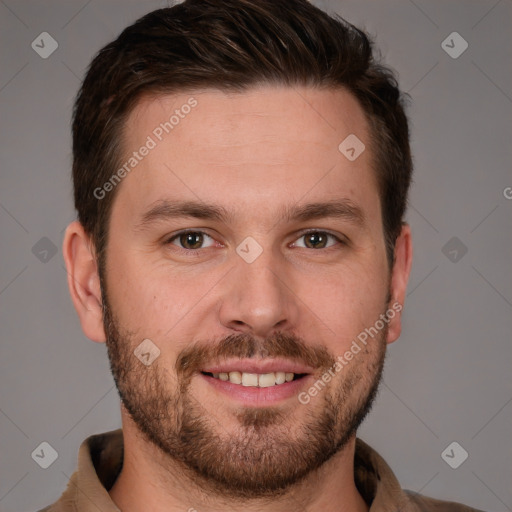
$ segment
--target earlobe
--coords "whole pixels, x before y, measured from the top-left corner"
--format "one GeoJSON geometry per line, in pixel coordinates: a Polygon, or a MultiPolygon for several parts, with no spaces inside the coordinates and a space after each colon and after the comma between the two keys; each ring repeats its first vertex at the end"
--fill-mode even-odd
{"type": "Polygon", "coordinates": [[[74,306],[78,314],[83,331],[87,337],[96,342],[104,342],[106,338],[103,326],[102,298],[98,270],[92,242],[78,221],[74,221],[66,228],[63,244],[63,254],[68,276],[67,280],[70,293],[74,306]]]}
{"type": "Polygon", "coordinates": [[[392,271],[391,282],[391,301],[389,305],[390,309],[393,309],[396,313],[390,321],[387,336],[387,343],[391,343],[399,338],[401,331],[401,315],[405,300],[408,281],[412,264],[413,249],[412,248],[412,240],[410,226],[404,222],[401,232],[396,241],[395,246],[395,258],[392,271]]]}

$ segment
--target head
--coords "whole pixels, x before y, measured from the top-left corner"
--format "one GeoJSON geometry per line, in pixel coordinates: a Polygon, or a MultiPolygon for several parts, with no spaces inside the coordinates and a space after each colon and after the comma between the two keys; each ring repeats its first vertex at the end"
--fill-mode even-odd
{"type": "Polygon", "coordinates": [[[343,20],[332,18],[305,1],[190,1],[146,15],[99,52],[89,68],[76,102],[73,125],[73,181],[78,220],[69,227],[63,244],[71,293],[85,333],[94,341],[106,341],[112,369],[127,417],[170,464],[180,464],[188,475],[225,494],[259,497],[282,492],[337,455],[352,437],[370,408],[381,376],[386,346],[400,335],[400,317],[411,260],[410,233],[403,220],[412,167],[406,118],[399,89],[391,71],[375,61],[368,36],[343,20]],[[291,382],[280,383],[281,373],[295,374],[291,382]],[[240,369],[245,385],[235,384],[240,369]]]}

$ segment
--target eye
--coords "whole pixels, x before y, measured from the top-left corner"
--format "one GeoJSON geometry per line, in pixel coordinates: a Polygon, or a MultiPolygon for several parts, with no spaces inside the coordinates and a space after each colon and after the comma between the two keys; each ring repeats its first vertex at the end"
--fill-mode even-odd
{"type": "Polygon", "coordinates": [[[176,245],[181,248],[187,250],[195,250],[209,247],[213,246],[215,242],[213,238],[201,231],[184,231],[173,236],[166,242],[171,244],[176,245]],[[208,245],[203,245],[206,243],[208,245]]]}
{"type": "Polygon", "coordinates": [[[303,234],[299,237],[298,241],[293,244],[294,246],[307,248],[310,249],[325,249],[337,244],[337,243],[341,243],[341,240],[337,237],[329,233],[321,231],[310,231],[303,234]],[[303,243],[298,242],[303,240],[303,243]]]}

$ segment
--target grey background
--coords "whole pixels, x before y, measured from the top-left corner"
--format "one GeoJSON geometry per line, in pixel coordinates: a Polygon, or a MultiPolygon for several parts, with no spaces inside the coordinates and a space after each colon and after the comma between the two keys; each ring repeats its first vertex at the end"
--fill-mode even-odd
{"type": "MultiPolygon", "coordinates": [[[[314,2],[329,12],[337,12],[374,35],[385,59],[399,74],[402,89],[411,93],[412,144],[415,157],[415,175],[408,216],[414,234],[415,256],[405,309],[403,337],[391,346],[378,402],[359,434],[385,457],[404,487],[438,498],[457,500],[485,510],[512,510],[512,445],[510,433],[512,414],[511,348],[511,201],[504,196],[512,185],[511,166],[512,103],[511,82],[511,1],[335,1],[314,2]],[[449,467],[440,454],[454,440],[470,454],[457,470],[449,467]],[[455,60],[440,47],[443,40],[456,30],[470,46],[455,60]]],[[[85,436],[120,427],[118,399],[109,371],[105,348],[84,338],[69,298],[60,246],[65,225],[74,218],[70,178],[70,111],[80,80],[93,55],[132,21],[165,2],[0,0],[0,63],[1,167],[0,212],[1,244],[0,272],[1,344],[0,369],[0,510],[7,512],[33,511],[58,499],[75,467],[78,447],[85,436]],[[44,440],[58,451],[58,459],[47,469],[39,468],[30,454],[44,440]],[[48,31],[60,46],[48,59],[42,59],[30,46],[42,31],[48,31]],[[59,249],[53,257],[50,246],[45,236],[59,249]]]]}

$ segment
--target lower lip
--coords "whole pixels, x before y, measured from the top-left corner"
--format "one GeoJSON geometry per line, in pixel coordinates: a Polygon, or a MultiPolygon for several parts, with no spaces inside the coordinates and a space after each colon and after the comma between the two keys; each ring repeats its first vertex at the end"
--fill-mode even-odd
{"type": "Polygon", "coordinates": [[[224,381],[201,373],[200,376],[210,385],[219,392],[241,402],[245,405],[258,406],[264,406],[273,405],[277,403],[293,397],[298,400],[298,395],[301,389],[305,387],[311,375],[307,375],[299,379],[268,387],[244,386],[240,384],[234,384],[228,381],[224,381]]]}

